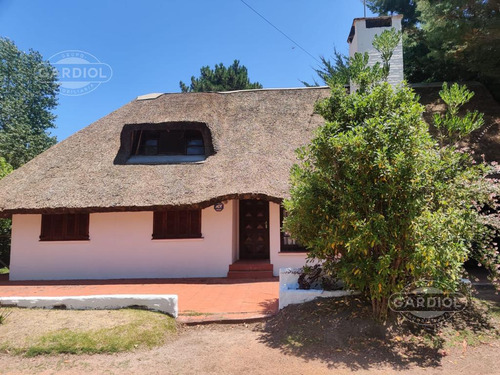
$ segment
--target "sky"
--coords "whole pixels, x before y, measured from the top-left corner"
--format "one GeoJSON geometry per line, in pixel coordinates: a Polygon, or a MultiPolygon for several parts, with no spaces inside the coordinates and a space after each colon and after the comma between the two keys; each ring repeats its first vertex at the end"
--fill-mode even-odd
{"type": "Polygon", "coordinates": [[[348,54],[347,37],[354,18],[363,16],[363,0],[140,0],[73,0],[30,1],[26,0],[0,0],[0,36],[10,38],[23,52],[32,49],[40,52],[45,59],[57,64],[76,61],[62,60],[64,51],[84,51],[84,60],[97,63],[94,58],[105,68],[106,82],[94,86],[93,90],[82,95],[71,95],[61,92],[57,109],[56,129],[50,131],[60,141],[139,96],[155,92],[180,92],[179,81],[190,82],[191,75],[198,76],[200,67],[222,63],[227,66],[237,59],[247,67],[251,82],[258,81],[266,88],[289,87],[302,87],[301,80],[311,82],[315,77],[314,68],[319,66],[318,56],[331,56],[334,48],[343,53],[348,54]],[[248,7],[246,3],[286,34],[287,38],[248,7]]]}

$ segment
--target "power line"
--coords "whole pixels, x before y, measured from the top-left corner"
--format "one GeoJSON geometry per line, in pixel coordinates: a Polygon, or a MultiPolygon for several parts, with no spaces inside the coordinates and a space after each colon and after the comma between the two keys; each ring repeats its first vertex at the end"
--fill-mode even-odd
{"type": "Polygon", "coordinates": [[[321,64],[321,62],[304,48],[290,37],[284,32],[272,23],[260,13],[243,0],[239,0],[246,6],[260,17],[285,37],[299,48],[308,55],[321,64]]]}

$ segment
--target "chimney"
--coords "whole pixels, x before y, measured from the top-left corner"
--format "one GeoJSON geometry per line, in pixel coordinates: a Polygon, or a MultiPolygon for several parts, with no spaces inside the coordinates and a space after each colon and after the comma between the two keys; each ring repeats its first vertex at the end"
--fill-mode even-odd
{"type": "MultiPolygon", "coordinates": [[[[349,47],[349,56],[353,57],[356,52],[363,53],[367,52],[369,56],[369,67],[378,62],[382,63],[379,52],[372,46],[374,36],[380,34],[385,30],[389,30],[394,27],[400,33],[402,28],[401,23],[403,15],[394,15],[392,16],[387,16],[363,18],[358,18],[354,19],[348,39],[349,47]]],[[[392,86],[397,85],[403,81],[403,59],[402,40],[396,48],[390,61],[390,72],[387,80],[392,86]]]]}

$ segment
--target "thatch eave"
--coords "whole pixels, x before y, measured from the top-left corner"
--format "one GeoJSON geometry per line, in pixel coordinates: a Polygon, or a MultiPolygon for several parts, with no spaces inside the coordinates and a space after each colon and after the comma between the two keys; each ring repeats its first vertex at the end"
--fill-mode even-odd
{"type": "Polygon", "coordinates": [[[245,194],[229,194],[222,196],[213,198],[206,201],[194,203],[175,205],[162,205],[140,206],[134,206],[94,207],[58,207],[36,208],[19,208],[0,211],[0,218],[10,218],[15,214],[51,214],[74,213],[97,213],[120,212],[129,212],[152,211],[171,210],[194,209],[203,209],[214,205],[221,202],[224,203],[231,200],[254,199],[263,200],[280,204],[284,198],[269,196],[265,194],[251,193],[245,194]]]}

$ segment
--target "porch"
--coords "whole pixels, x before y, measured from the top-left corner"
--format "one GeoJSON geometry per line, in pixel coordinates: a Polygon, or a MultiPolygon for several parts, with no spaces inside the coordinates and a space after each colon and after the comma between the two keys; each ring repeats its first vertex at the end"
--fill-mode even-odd
{"type": "Polygon", "coordinates": [[[185,323],[223,322],[229,321],[233,322],[259,319],[274,315],[278,310],[279,287],[278,277],[259,280],[243,280],[223,278],[155,279],[88,280],[32,281],[10,281],[3,274],[0,280],[0,296],[5,297],[14,296],[18,297],[41,296],[76,296],[122,294],[178,294],[179,308],[179,316],[178,321],[185,323]]]}

